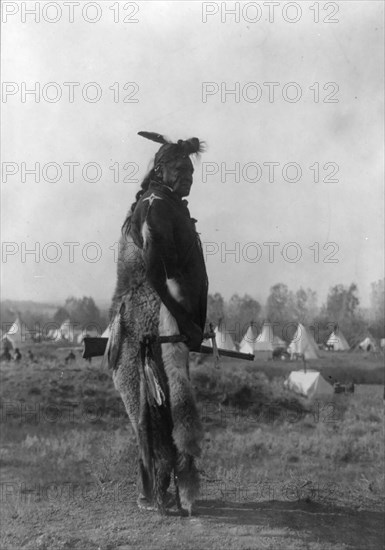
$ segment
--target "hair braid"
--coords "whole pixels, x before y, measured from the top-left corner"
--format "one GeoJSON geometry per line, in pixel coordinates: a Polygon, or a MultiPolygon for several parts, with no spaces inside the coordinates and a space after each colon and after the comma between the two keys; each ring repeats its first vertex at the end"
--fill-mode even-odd
{"type": "Polygon", "coordinates": [[[134,212],[137,204],[140,199],[143,195],[148,189],[151,181],[156,180],[156,176],[154,168],[145,176],[142,182],[141,187],[135,196],[135,200],[132,204],[125,220],[122,226],[121,230],[123,235],[127,237],[130,231],[131,227],[131,219],[134,212]]]}

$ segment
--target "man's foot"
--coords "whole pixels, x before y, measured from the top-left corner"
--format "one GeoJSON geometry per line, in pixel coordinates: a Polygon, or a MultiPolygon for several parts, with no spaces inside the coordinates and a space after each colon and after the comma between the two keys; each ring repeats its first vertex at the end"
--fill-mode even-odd
{"type": "MultiPolygon", "coordinates": [[[[137,501],[137,506],[138,504],[139,509],[151,511],[157,511],[158,507],[153,503],[146,498],[143,494],[139,494],[137,501]]],[[[176,500],[174,496],[168,491],[165,496],[164,505],[165,509],[174,507],[176,504],[176,500]]]]}
{"type": "Polygon", "coordinates": [[[138,507],[142,510],[155,511],[157,510],[157,507],[147,499],[144,495],[140,494],[138,497],[137,502],[138,507]]]}

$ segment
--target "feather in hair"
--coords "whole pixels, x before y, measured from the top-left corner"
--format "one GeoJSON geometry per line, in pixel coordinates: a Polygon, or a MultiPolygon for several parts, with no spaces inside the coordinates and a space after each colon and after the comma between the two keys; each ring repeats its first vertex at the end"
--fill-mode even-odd
{"type": "Polygon", "coordinates": [[[141,131],[137,134],[145,138],[158,143],[165,144],[170,143],[165,137],[160,134],[153,132],[152,132],[141,131]]]}

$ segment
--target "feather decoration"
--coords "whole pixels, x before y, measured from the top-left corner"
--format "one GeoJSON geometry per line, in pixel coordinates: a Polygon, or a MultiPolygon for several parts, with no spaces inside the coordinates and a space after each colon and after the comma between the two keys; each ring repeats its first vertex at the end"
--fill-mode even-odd
{"type": "Polygon", "coordinates": [[[153,398],[160,407],[165,401],[165,396],[163,391],[152,369],[146,360],[144,368],[147,384],[148,387],[153,398]]]}
{"type": "Polygon", "coordinates": [[[108,368],[115,369],[119,358],[122,339],[121,330],[121,316],[124,312],[125,307],[123,302],[120,307],[119,311],[109,325],[110,333],[105,352],[103,360],[107,362],[108,368]]]}
{"type": "Polygon", "coordinates": [[[160,134],[153,132],[141,131],[137,134],[145,138],[158,143],[165,144],[170,143],[165,137],[160,134]]]}

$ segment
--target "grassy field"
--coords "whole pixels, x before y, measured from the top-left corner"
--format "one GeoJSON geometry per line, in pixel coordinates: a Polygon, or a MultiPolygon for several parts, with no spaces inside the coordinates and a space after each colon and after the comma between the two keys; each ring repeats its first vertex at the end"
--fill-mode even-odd
{"type": "Polygon", "coordinates": [[[1,549],[53,550],[60,549],[199,549],[243,550],[261,548],[271,550],[378,549],[383,547],[384,480],[383,475],[383,357],[354,353],[326,353],[310,367],[320,369],[325,378],[358,384],[354,394],[336,394],[330,399],[310,402],[284,389],[283,382],[288,373],[302,364],[268,361],[261,357],[252,363],[223,359],[220,369],[215,369],[210,357],[199,363],[197,357],[192,361],[191,375],[205,429],[203,453],[199,463],[202,479],[201,497],[196,506],[197,515],[190,519],[139,512],[135,505],[136,451],[134,437],[119,396],[114,389],[110,374],[97,358],[91,365],[79,358],[68,366],[63,362],[68,350],[46,345],[36,345],[31,348],[38,362],[1,363],[1,408],[2,526],[1,549]]]}

